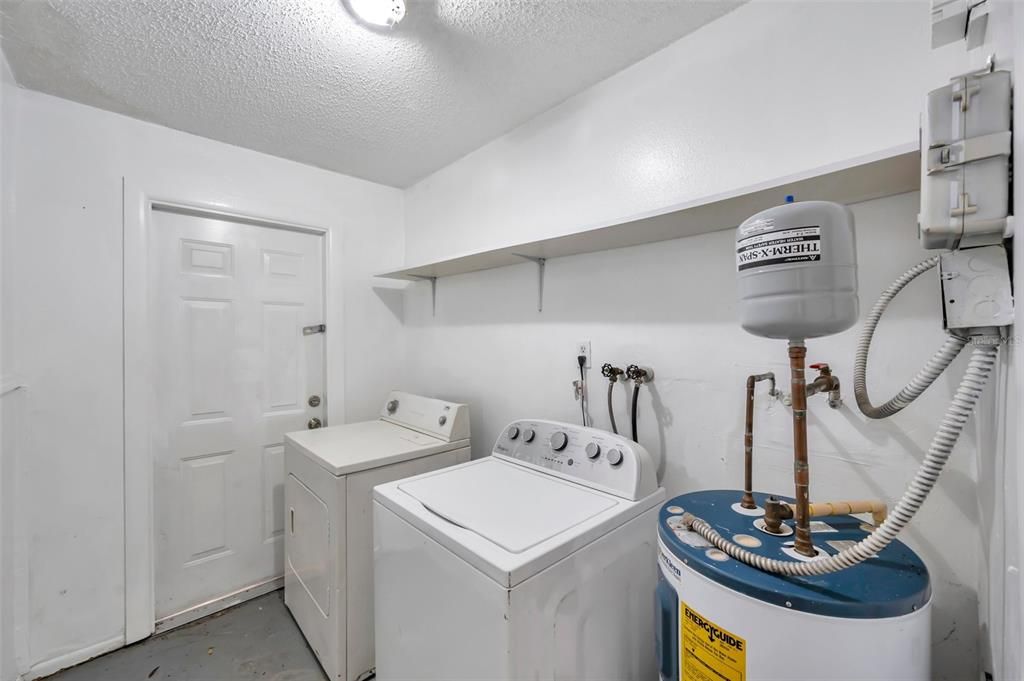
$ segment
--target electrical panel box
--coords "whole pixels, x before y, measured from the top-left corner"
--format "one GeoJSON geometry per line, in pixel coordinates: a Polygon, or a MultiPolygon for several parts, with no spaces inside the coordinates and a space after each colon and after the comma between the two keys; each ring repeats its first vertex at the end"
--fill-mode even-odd
{"type": "Polygon", "coordinates": [[[967,49],[972,49],[981,45],[984,41],[988,21],[989,9],[987,0],[932,0],[931,14],[932,28],[932,39],[931,44],[933,49],[967,39],[967,49]]]}
{"type": "Polygon", "coordinates": [[[922,177],[919,231],[922,246],[927,249],[951,249],[1002,243],[1008,230],[1010,198],[1011,108],[1011,84],[1008,70],[958,76],[948,86],[929,92],[922,127],[922,177]]]}
{"type": "Polygon", "coordinates": [[[973,331],[988,330],[1011,325],[1014,319],[1013,302],[1007,251],[1004,246],[998,245],[959,250],[941,255],[939,264],[944,306],[945,328],[969,335],[973,331]]]}
{"type": "Polygon", "coordinates": [[[933,49],[964,39],[966,35],[970,6],[968,0],[932,0],[931,16],[932,14],[932,40],[931,45],[933,49]]]}

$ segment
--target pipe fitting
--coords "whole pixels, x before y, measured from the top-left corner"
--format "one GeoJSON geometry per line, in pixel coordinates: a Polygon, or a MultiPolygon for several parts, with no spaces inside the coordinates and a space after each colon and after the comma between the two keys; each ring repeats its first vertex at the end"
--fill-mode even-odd
{"type": "Polygon", "coordinates": [[[828,393],[828,405],[830,408],[837,409],[843,405],[840,390],[840,382],[838,378],[832,374],[830,367],[827,363],[817,363],[809,365],[809,368],[816,370],[820,373],[811,384],[807,386],[807,395],[810,396],[820,393],[828,393]]]}
{"type": "Polygon", "coordinates": [[[791,519],[795,516],[791,505],[781,501],[772,495],[765,503],[765,511],[763,517],[766,531],[773,534],[783,534],[782,525],[782,521],[791,519]]]}

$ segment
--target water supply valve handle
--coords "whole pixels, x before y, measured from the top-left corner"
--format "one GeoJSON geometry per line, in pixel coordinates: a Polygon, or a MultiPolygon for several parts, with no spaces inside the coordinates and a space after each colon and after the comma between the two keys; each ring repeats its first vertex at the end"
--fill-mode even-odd
{"type": "Polygon", "coordinates": [[[644,367],[633,364],[629,364],[624,372],[628,379],[641,383],[648,383],[652,381],[654,377],[653,369],[649,367],[644,367]]]}
{"type": "Polygon", "coordinates": [[[619,376],[624,373],[622,369],[614,366],[609,363],[604,363],[601,369],[601,375],[613,382],[617,380],[619,376]]]}
{"type": "Polygon", "coordinates": [[[814,363],[809,365],[809,369],[820,371],[822,374],[829,375],[831,374],[831,370],[828,363],[820,362],[822,363],[814,363]]]}

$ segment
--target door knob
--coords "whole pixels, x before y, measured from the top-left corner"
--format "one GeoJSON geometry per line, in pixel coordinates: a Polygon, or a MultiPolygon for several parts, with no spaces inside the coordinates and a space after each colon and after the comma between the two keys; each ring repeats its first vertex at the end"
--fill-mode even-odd
{"type": "Polygon", "coordinates": [[[308,429],[317,429],[322,427],[322,423],[320,419],[315,416],[308,421],[307,426],[308,429]]]}

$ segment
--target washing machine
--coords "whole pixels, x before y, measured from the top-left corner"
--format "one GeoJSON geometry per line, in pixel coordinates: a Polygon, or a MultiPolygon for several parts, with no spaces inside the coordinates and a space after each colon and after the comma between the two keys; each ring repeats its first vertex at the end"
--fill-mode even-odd
{"type": "Polygon", "coordinates": [[[655,467],[649,454],[639,444],[605,431],[545,420],[524,420],[511,423],[500,435],[489,457],[380,486],[374,489],[374,547],[377,677],[380,681],[522,679],[648,680],[657,678],[654,650],[654,593],[658,508],[666,493],[657,484],[655,467]]]}
{"type": "Polygon", "coordinates": [[[468,406],[400,392],[391,392],[377,420],[291,433],[285,437],[286,482],[285,487],[285,602],[331,681],[355,681],[370,676],[374,669],[372,489],[379,484],[468,461],[471,454],[468,406]]]}

